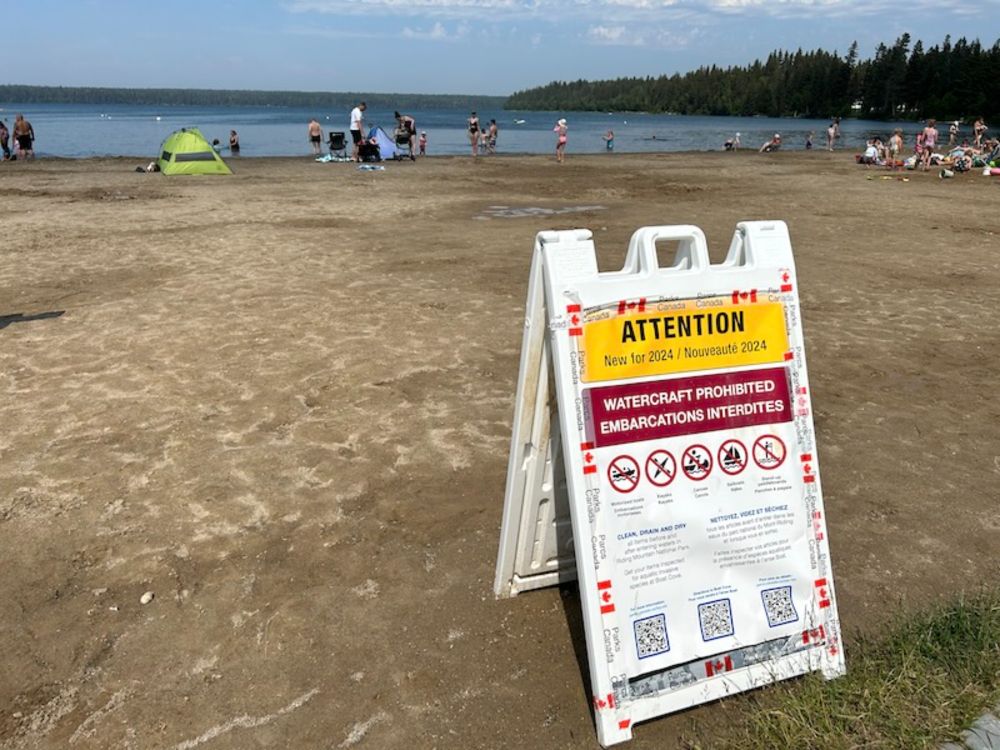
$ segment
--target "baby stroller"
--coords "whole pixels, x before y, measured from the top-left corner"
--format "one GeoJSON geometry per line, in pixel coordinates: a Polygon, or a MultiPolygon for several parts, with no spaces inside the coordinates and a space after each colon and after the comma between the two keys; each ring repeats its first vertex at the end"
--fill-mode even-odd
{"type": "Polygon", "coordinates": [[[381,156],[379,147],[377,143],[373,143],[371,139],[364,139],[359,146],[359,157],[362,162],[368,163],[372,163],[381,161],[381,156]]]}

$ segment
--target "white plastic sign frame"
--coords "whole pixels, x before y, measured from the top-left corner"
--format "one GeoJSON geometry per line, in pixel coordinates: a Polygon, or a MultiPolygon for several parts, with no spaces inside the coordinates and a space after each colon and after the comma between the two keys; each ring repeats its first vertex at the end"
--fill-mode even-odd
{"type": "Polygon", "coordinates": [[[533,258],[495,591],[501,597],[579,577],[598,738],[606,746],[630,739],[635,723],[816,669],[830,679],[845,672],[822,501],[792,249],[784,222],[739,223],[724,263],[710,266],[704,233],[694,226],[645,227],[634,233],[622,271],[599,274],[591,234],[585,230],[539,233],[533,258]],[[633,341],[643,324],[673,326],[677,321],[630,318],[637,311],[723,303],[729,296],[739,315],[768,316],[786,351],[753,354],[711,358],[725,347],[704,347],[706,362],[641,370],[616,377],[617,355],[599,351],[593,335],[583,351],[584,334],[620,317],[633,341]],[[655,398],[689,399],[688,418],[705,420],[699,425],[648,432],[648,415],[622,411],[622,419],[600,415],[598,393],[612,394],[604,403],[650,403],[639,391],[656,391],[655,398]],[[701,643],[689,624],[674,628],[671,644],[664,608],[675,626],[685,602],[670,598],[675,589],[697,603],[701,643]],[[747,531],[763,540],[767,535],[788,540],[773,553],[734,549],[747,531]],[[693,523],[665,523],[692,500],[717,505],[693,523]],[[750,591],[761,597],[766,618],[736,635],[733,620],[751,620],[750,591]],[[660,269],[655,244],[666,239],[681,242],[673,266],[660,269]],[[560,513],[559,450],[563,458],[572,534],[560,513]],[[780,396],[766,401],[755,395],[722,403],[711,394],[760,391],[780,396]],[[547,381],[552,364],[559,406],[555,422],[547,381]],[[638,607],[649,582],[667,597],[638,607]],[[763,491],[786,502],[777,506],[751,502],[763,491]],[[771,577],[776,556],[791,573],[771,577]],[[653,495],[676,505],[651,510],[653,495]],[[655,493],[676,478],[678,490],[655,493]],[[645,582],[666,565],[670,575],[645,582]],[[712,559],[698,558],[701,549],[715,549],[712,559]],[[738,415],[714,422],[704,414],[738,415]],[[595,444],[595,419],[602,434],[595,444]],[[625,436],[603,435],[621,428],[625,436]]]}

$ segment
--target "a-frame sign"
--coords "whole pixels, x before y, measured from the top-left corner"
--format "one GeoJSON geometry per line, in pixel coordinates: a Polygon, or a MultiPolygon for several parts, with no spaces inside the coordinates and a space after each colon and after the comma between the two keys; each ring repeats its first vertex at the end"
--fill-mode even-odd
{"type": "Polygon", "coordinates": [[[703,233],[694,226],[645,227],[633,234],[622,271],[599,273],[590,231],[540,232],[532,261],[495,589],[501,597],[579,577],[598,738],[605,746],[628,740],[637,722],[816,669],[831,679],[845,670],[826,533],[792,249],[783,221],[739,223],[724,263],[711,266],[703,233]],[[656,242],[679,242],[672,266],[660,268],[656,242]]]}

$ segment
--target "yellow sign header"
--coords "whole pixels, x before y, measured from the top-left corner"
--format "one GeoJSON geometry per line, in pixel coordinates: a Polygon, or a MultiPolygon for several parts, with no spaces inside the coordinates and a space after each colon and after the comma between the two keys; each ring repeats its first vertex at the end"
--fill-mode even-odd
{"type": "Polygon", "coordinates": [[[654,303],[650,308],[620,314],[606,310],[588,313],[583,324],[582,381],[587,382],[653,376],[685,371],[733,367],[784,361],[788,346],[783,307],[780,301],[731,305],[726,298],[704,298],[697,300],[654,303]]]}

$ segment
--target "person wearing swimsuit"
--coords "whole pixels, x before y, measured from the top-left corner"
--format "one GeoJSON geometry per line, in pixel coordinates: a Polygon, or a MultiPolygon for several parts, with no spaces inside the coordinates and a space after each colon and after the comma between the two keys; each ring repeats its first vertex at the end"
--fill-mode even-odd
{"type": "Polygon", "coordinates": [[[316,156],[320,155],[322,148],[321,149],[322,139],[322,128],[318,120],[314,118],[309,122],[308,129],[308,136],[312,147],[313,155],[316,156]]]}
{"type": "Polygon", "coordinates": [[[33,149],[33,143],[35,139],[35,135],[30,122],[25,119],[22,114],[17,114],[15,120],[13,132],[14,137],[17,142],[21,159],[28,159],[33,158],[34,154],[33,149]]]}
{"type": "Polygon", "coordinates": [[[976,149],[982,148],[983,136],[988,128],[985,123],[983,117],[978,117],[975,121],[973,126],[974,142],[976,149]]]}
{"type": "Polygon", "coordinates": [[[477,156],[479,143],[479,120],[475,111],[473,111],[467,121],[469,137],[471,145],[471,153],[474,158],[477,156]]]}
{"type": "Polygon", "coordinates": [[[932,119],[927,122],[927,126],[923,129],[923,152],[922,156],[923,170],[927,172],[930,166],[931,156],[936,146],[937,139],[939,134],[935,126],[937,121],[932,119]]]}
{"type": "Polygon", "coordinates": [[[558,163],[564,163],[565,148],[568,140],[567,133],[567,123],[565,119],[559,119],[553,130],[557,135],[556,155],[558,163]]]}

